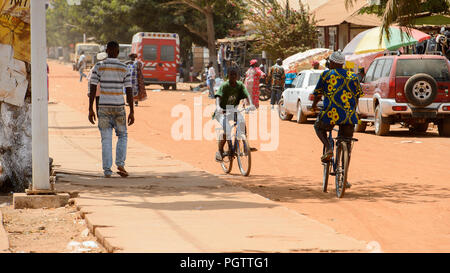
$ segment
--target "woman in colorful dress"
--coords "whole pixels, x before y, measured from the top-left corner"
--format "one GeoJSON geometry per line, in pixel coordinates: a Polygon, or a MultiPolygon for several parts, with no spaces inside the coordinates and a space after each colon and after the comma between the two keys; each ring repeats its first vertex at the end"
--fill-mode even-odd
{"type": "Polygon", "coordinates": [[[142,66],[143,68],[142,62],[136,59],[137,57],[138,56],[134,53],[129,54],[130,60],[127,64],[128,68],[131,73],[132,86],[133,92],[133,96],[135,104],[135,106],[138,106],[138,101],[143,101],[147,99],[147,95],[144,82],[143,71],[142,66]]]}
{"type": "Polygon", "coordinates": [[[253,103],[257,109],[258,107],[259,109],[259,98],[260,92],[259,87],[260,79],[264,77],[265,77],[265,75],[260,69],[257,65],[258,61],[254,59],[250,61],[250,68],[246,71],[245,85],[252,98],[253,103]]]}

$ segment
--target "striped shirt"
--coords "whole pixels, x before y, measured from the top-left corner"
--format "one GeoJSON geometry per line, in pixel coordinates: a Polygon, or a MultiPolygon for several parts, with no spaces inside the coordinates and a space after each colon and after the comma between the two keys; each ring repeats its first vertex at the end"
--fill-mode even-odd
{"type": "Polygon", "coordinates": [[[124,94],[123,93],[124,88],[132,87],[131,76],[125,64],[121,63],[118,59],[114,58],[108,58],[105,60],[97,63],[94,67],[92,71],[92,75],[90,81],[91,84],[96,85],[100,82],[100,90],[99,107],[125,106],[124,94]]]}

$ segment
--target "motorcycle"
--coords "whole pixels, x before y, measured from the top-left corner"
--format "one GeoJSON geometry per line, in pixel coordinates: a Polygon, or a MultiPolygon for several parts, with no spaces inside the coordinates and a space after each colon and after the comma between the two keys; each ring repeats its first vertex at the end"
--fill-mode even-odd
{"type": "Polygon", "coordinates": [[[261,80],[259,86],[260,92],[259,99],[262,101],[266,101],[270,99],[271,95],[271,91],[270,87],[266,85],[264,80],[261,80]]]}

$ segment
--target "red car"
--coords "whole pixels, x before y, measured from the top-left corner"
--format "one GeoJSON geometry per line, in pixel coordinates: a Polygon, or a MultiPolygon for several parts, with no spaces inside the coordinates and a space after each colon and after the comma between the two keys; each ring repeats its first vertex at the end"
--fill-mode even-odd
{"type": "Polygon", "coordinates": [[[388,135],[391,124],[402,122],[415,132],[425,132],[430,122],[438,125],[439,135],[450,137],[450,98],[449,94],[450,84],[450,63],[446,57],[438,55],[389,55],[376,58],[371,64],[361,84],[365,95],[359,101],[358,110],[362,123],[356,126],[356,131],[364,132],[368,122],[374,123],[376,135],[388,135]]]}

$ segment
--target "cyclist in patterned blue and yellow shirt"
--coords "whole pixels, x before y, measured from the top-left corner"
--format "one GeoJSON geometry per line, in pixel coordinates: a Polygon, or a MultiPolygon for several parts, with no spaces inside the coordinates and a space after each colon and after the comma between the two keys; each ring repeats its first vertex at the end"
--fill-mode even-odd
{"type": "Polygon", "coordinates": [[[339,136],[342,137],[352,138],[355,124],[358,124],[359,118],[356,111],[359,98],[363,95],[359,81],[355,73],[343,68],[345,61],[343,54],[339,51],[335,51],[329,58],[330,63],[329,67],[330,69],[323,72],[313,93],[315,97],[312,107],[314,112],[317,108],[317,104],[324,95],[323,109],[319,114],[314,126],[317,135],[327,149],[326,153],[321,158],[322,162],[327,162],[332,159],[333,151],[331,145],[328,140],[327,135],[327,131],[331,131],[335,125],[339,125],[339,136]]]}

